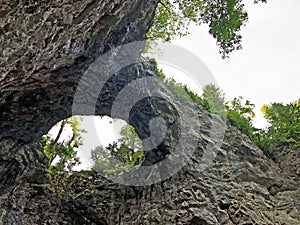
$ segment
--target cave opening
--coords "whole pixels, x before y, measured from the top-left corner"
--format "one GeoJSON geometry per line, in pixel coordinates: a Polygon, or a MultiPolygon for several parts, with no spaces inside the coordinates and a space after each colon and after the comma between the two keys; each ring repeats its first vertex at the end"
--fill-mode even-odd
{"type": "Polygon", "coordinates": [[[95,170],[102,171],[105,169],[110,172],[113,172],[131,166],[140,165],[143,159],[142,142],[134,128],[125,121],[121,119],[114,119],[108,116],[73,116],[59,122],[51,128],[47,134],[43,136],[44,146],[44,152],[50,162],[48,166],[57,167],[70,171],[95,170]]]}

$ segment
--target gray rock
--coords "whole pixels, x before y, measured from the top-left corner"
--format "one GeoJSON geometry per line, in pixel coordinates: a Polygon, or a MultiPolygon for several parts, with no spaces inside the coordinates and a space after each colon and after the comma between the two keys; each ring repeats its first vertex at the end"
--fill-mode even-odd
{"type": "MultiPolygon", "coordinates": [[[[221,145],[217,145],[218,133],[210,134],[211,126],[224,127],[224,121],[215,115],[209,115],[202,107],[195,108],[183,99],[174,100],[168,89],[160,91],[166,100],[149,98],[137,104],[128,118],[128,122],[135,126],[140,136],[145,139],[150,135],[149,121],[159,115],[165,119],[168,130],[162,143],[153,152],[148,152],[143,166],[152,165],[168,157],[173,160],[180,160],[174,153],[178,138],[190,135],[197,137],[197,144],[184,142],[179,149],[195,149],[180,155],[186,163],[184,167],[170,177],[158,183],[145,186],[126,186],[114,183],[94,172],[86,171],[57,175],[56,179],[50,181],[46,173],[46,161],[40,141],[41,135],[45,133],[57,122],[71,115],[73,98],[77,85],[87,68],[102,54],[120,45],[133,41],[143,40],[152,20],[157,1],[145,1],[135,0],[123,2],[119,1],[65,1],[2,1],[0,12],[0,45],[3,50],[0,54],[1,73],[0,87],[0,224],[200,224],[204,225],[217,224],[255,224],[260,225],[279,224],[300,225],[299,204],[299,147],[283,147],[276,163],[270,159],[236,128],[226,124],[226,131],[221,145]],[[197,112],[199,124],[189,124],[190,133],[180,133],[176,109],[182,105],[186,106],[187,116],[197,112]],[[211,153],[208,166],[204,170],[201,164],[207,151],[211,153]]],[[[122,69],[109,80],[102,89],[96,104],[96,115],[111,115],[113,103],[120,92],[130,81],[154,76],[153,68],[145,61],[122,69]]],[[[164,175],[157,173],[158,178],[164,175]]]]}

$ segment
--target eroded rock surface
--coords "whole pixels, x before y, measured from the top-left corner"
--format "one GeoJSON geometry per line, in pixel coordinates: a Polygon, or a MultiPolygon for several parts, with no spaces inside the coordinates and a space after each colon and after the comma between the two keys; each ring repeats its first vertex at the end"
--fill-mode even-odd
{"type": "MultiPolygon", "coordinates": [[[[1,167],[0,180],[4,183],[23,173],[24,168],[31,164],[32,152],[22,153],[21,146],[34,144],[39,141],[40,137],[59,121],[72,115],[72,103],[78,82],[90,64],[101,55],[111,49],[129,42],[143,40],[152,20],[157,1],[114,1],[93,0],[85,1],[1,1],[0,26],[0,75],[0,163],[1,167]],[[13,175],[9,175],[11,171],[15,171],[13,175]]],[[[107,107],[97,113],[105,115],[107,107]]],[[[112,90],[111,95],[115,94],[112,90]]]]}
{"type": "Polygon", "coordinates": [[[281,174],[281,170],[276,163],[269,159],[243,135],[236,128],[228,127],[224,141],[216,158],[209,168],[203,171],[198,167],[206,143],[213,140],[208,137],[203,138],[199,144],[192,160],[179,172],[165,181],[145,187],[132,187],[115,184],[93,172],[77,172],[68,178],[60,179],[61,185],[54,186],[47,183],[43,183],[33,180],[16,186],[5,203],[6,212],[2,219],[5,224],[21,224],[21,220],[25,224],[160,224],[249,224],[265,225],[281,224],[298,225],[300,221],[299,212],[297,206],[299,198],[295,196],[299,184],[281,174]]]}
{"type": "MultiPolygon", "coordinates": [[[[247,137],[231,126],[226,126],[226,131],[222,145],[218,147],[217,155],[205,171],[199,166],[207,145],[217,143],[209,133],[212,122],[224,126],[222,119],[212,120],[214,116],[209,114],[199,107],[200,129],[190,131],[199,138],[195,151],[184,168],[163,182],[143,187],[134,187],[115,184],[94,172],[76,172],[71,176],[63,175],[50,183],[45,170],[46,162],[39,138],[57,122],[71,115],[73,98],[78,82],[88,67],[102,54],[117,46],[134,41],[143,40],[152,20],[157,1],[106,1],[102,0],[80,1],[23,1],[1,1],[0,16],[1,75],[0,80],[0,224],[203,224],[228,224],[259,225],[276,224],[299,225],[299,147],[284,148],[279,160],[275,162],[265,156],[261,150],[251,143],[247,137]]],[[[111,104],[118,92],[131,80],[154,75],[152,67],[146,63],[140,63],[123,69],[116,78],[112,77],[97,100],[96,114],[105,115],[110,114],[111,104]]],[[[170,108],[157,108],[162,101],[151,105],[149,101],[137,106],[136,111],[128,121],[139,129],[139,135],[147,137],[149,130],[143,127],[158,112],[170,120],[170,125],[175,124],[160,148],[165,150],[164,155],[172,151],[172,138],[177,136],[176,115],[171,112],[170,108]],[[142,115],[140,121],[133,116],[142,115]],[[145,117],[145,112],[150,112],[149,117],[145,117]]],[[[149,152],[150,165],[165,156],[149,152]]]]}

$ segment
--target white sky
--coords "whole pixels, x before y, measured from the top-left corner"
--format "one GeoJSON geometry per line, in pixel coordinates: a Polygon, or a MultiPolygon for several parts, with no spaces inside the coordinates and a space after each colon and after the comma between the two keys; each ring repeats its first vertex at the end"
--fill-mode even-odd
{"type": "MultiPolygon", "coordinates": [[[[230,54],[230,58],[223,60],[218,52],[218,48],[213,37],[209,35],[207,26],[203,25],[198,27],[192,26],[190,35],[175,41],[173,43],[185,48],[198,56],[209,68],[213,74],[218,84],[225,93],[228,100],[236,97],[241,96],[250,101],[256,105],[255,111],[258,117],[254,122],[257,127],[264,127],[266,124],[260,113],[260,108],[264,103],[279,102],[287,103],[295,100],[300,97],[299,85],[300,85],[300,17],[300,0],[269,0],[268,4],[260,4],[254,5],[251,0],[246,6],[246,10],[249,14],[249,23],[243,28],[241,32],[243,39],[243,49],[230,54]]],[[[89,150],[100,143],[106,145],[114,140],[117,135],[118,129],[113,126],[109,123],[110,119],[108,118],[102,120],[96,119],[97,134],[88,134],[84,135],[84,144],[82,147],[83,151],[89,150]]],[[[82,123],[85,129],[94,118],[90,117],[82,123]]],[[[177,77],[183,75],[178,72],[177,77]]],[[[179,81],[183,82],[184,78],[179,81]]]]}
{"type": "Polygon", "coordinates": [[[213,37],[209,35],[207,26],[192,26],[190,36],[174,41],[173,43],[185,48],[197,55],[209,68],[212,72],[219,85],[224,91],[228,100],[236,97],[241,96],[257,105],[255,111],[258,116],[254,122],[257,127],[265,127],[265,123],[260,112],[260,108],[264,103],[277,102],[287,103],[295,100],[300,97],[300,56],[300,0],[269,0],[268,4],[246,4],[246,10],[249,15],[249,23],[243,28],[241,32],[243,39],[243,50],[232,52],[229,59],[222,60],[218,52],[218,48],[213,37]]]}

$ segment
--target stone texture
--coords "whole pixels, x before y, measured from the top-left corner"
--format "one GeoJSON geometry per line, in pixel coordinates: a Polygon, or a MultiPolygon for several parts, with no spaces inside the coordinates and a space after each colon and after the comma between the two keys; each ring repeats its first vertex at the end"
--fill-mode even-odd
{"type": "MultiPolygon", "coordinates": [[[[152,20],[157,1],[106,1],[102,0],[78,1],[1,1],[0,34],[0,45],[2,50],[0,54],[0,142],[0,162],[2,169],[0,173],[0,180],[9,180],[6,176],[10,176],[8,171],[18,170],[16,174],[22,173],[22,168],[30,163],[30,152],[20,153],[20,146],[30,145],[39,141],[40,137],[59,121],[72,115],[72,102],[76,87],[81,77],[89,65],[102,54],[115,47],[129,42],[143,40],[152,20]]],[[[97,114],[105,115],[108,105],[97,114]]]]}
{"type": "MultiPolygon", "coordinates": [[[[132,41],[143,40],[152,20],[157,1],[109,1],[101,0],[79,1],[64,0],[58,1],[2,1],[0,9],[0,75],[0,224],[200,224],[204,225],[217,224],[254,224],[261,225],[278,224],[299,225],[299,147],[286,146],[281,149],[282,154],[275,162],[268,158],[242,134],[235,128],[228,125],[224,139],[215,158],[205,171],[198,167],[207,144],[214,144],[216,139],[208,133],[214,122],[224,126],[222,119],[212,120],[213,116],[198,107],[201,130],[191,127],[191,131],[198,139],[195,152],[187,155],[193,156],[186,166],[167,180],[149,186],[139,187],[124,186],[115,184],[93,172],[76,172],[72,175],[62,174],[54,180],[50,181],[45,172],[46,162],[39,138],[57,122],[71,115],[73,98],[77,84],[85,71],[94,60],[108,50],[132,41]]],[[[162,159],[172,152],[178,133],[177,115],[169,104],[166,108],[162,101],[150,99],[137,105],[128,121],[135,126],[140,136],[145,138],[149,136],[149,127],[145,126],[153,116],[162,115],[169,121],[169,132],[160,147],[147,154],[146,164],[150,165],[162,159]]],[[[154,76],[153,69],[146,61],[123,69],[109,80],[99,96],[95,113],[102,115],[110,115],[112,104],[120,90],[132,80],[154,76]]],[[[168,90],[162,94],[168,99],[168,90]]],[[[187,143],[185,147],[194,147],[187,143]]]]}
{"type": "Polygon", "coordinates": [[[299,225],[300,217],[297,207],[297,199],[294,195],[300,184],[282,175],[281,170],[277,164],[265,156],[262,151],[250,142],[248,138],[232,127],[228,127],[221,150],[209,168],[204,171],[200,170],[198,162],[202,156],[202,152],[205,147],[203,143],[198,145],[193,159],[179,172],[165,181],[145,187],[132,187],[115,184],[94,172],[86,171],[73,173],[70,177],[62,176],[60,185],[52,185],[48,183],[42,183],[37,180],[27,181],[21,185],[17,185],[9,195],[4,205],[6,212],[3,217],[4,224],[31,224],[210,224],[245,224],[269,225],[278,224],[299,225]]]}
{"type": "Polygon", "coordinates": [[[1,123],[0,132],[0,141],[2,142],[7,139],[14,139],[27,143],[37,139],[57,122],[71,115],[72,100],[77,83],[88,66],[100,55],[114,47],[133,41],[145,39],[145,33],[149,26],[156,6],[155,1],[128,1],[124,2],[118,1],[90,0],[92,1],[49,1],[45,2],[17,1],[4,1],[9,3],[1,5],[7,10],[2,15],[0,22],[1,31],[0,42],[1,49],[0,68],[1,75],[0,82],[1,87],[0,110],[1,123]]]}

